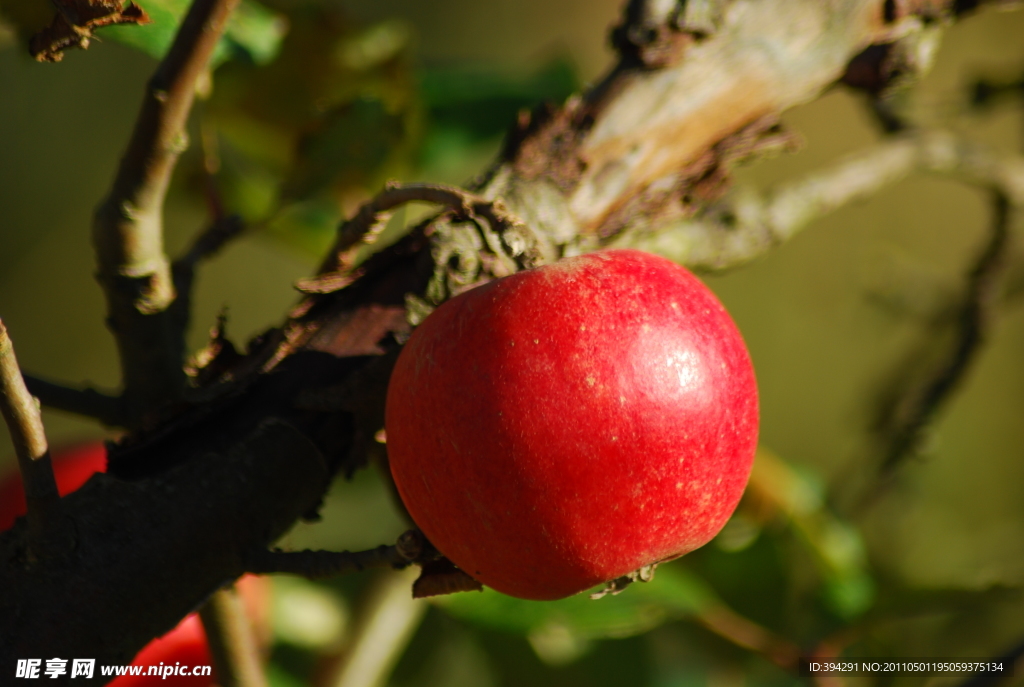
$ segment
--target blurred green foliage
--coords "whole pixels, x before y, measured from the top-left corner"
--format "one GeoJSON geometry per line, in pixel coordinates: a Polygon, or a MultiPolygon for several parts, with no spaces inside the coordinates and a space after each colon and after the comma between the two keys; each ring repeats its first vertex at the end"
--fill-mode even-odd
{"type": "MultiPolygon", "coordinates": [[[[266,64],[275,58],[281,40],[287,29],[283,16],[272,12],[253,0],[244,0],[232,16],[228,27],[212,58],[215,65],[227,59],[243,59],[259,64],[266,64]]],[[[190,4],[189,0],[148,0],[142,4],[151,21],[142,25],[122,25],[106,27],[100,32],[100,38],[112,40],[135,48],[155,58],[161,58],[170,46],[178,26],[190,4]]],[[[55,11],[47,0],[0,0],[0,13],[22,38],[30,37],[48,24],[55,11]]]]}
{"type": "MultiPolygon", "coordinates": [[[[215,51],[212,61],[217,64],[227,59],[241,59],[264,65],[274,59],[287,28],[284,18],[272,12],[253,0],[244,0],[233,14],[223,38],[215,51]]],[[[149,0],[143,5],[152,22],[141,26],[111,26],[102,31],[102,38],[117,41],[137,49],[155,58],[161,58],[170,47],[179,24],[190,4],[189,0],[149,0]]]]}
{"type": "MultiPolygon", "coordinates": [[[[916,181],[830,219],[766,259],[732,275],[708,279],[743,329],[757,366],[763,406],[763,442],[749,489],[732,520],[713,544],[659,569],[653,581],[593,602],[584,595],[550,603],[518,601],[490,591],[436,598],[391,675],[392,687],[788,685],[804,683],[770,659],[779,646],[863,656],[977,656],[997,654],[1023,637],[1024,466],[1021,461],[1024,319],[1006,303],[1004,326],[927,449],[871,511],[859,514],[838,505],[868,447],[866,420],[885,375],[929,334],[927,313],[953,298],[982,233],[984,207],[975,195],[943,182],[916,181]]],[[[168,205],[169,245],[181,247],[214,203],[245,218],[252,232],[201,274],[194,343],[225,302],[231,303],[231,334],[243,338],[276,321],[293,297],[288,284],[307,273],[343,218],[390,178],[459,182],[480,171],[520,109],[564,99],[600,68],[562,50],[510,52],[504,34],[492,52],[459,61],[439,57],[438,43],[457,42],[471,20],[468,2],[443,0],[431,6],[451,35],[424,37],[418,25],[372,2],[245,1],[218,52],[211,87],[197,107],[190,151],[182,159],[168,205]]],[[[187,0],[140,0],[154,24],[100,30],[99,36],[147,55],[99,44],[53,68],[30,64],[15,44],[0,49],[0,313],[12,328],[21,359],[34,371],[111,383],[117,373],[97,294],[89,292],[88,215],[108,183],[146,77],[169,41],[187,0]]],[[[1024,12],[975,18],[952,30],[934,75],[910,98],[910,109],[927,124],[952,122],[1005,153],[1021,149],[1022,100],[1007,97],[980,114],[968,109],[971,79],[984,75],[1020,77],[1024,12]]],[[[367,575],[325,582],[277,579],[269,680],[276,687],[321,684],[352,638],[371,583],[367,575]]],[[[369,470],[331,490],[317,524],[301,524],[281,542],[286,547],[366,548],[395,538],[405,526],[378,477],[369,470]]],[[[808,141],[804,152],[741,172],[740,181],[762,184],[802,174],[878,139],[860,102],[837,90],[786,118],[808,141]]],[[[2,19],[23,39],[48,22],[53,11],[44,0],[0,0],[2,19]]],[[[493,3],[493,8],[522,18],[519,35],[539,33],[572,2],[493,3]]],[[[50,412],[46,419],[54,440],[102,430],[50,412]]],[[[613,19],[618,2],[609,0],[582,7],[613,19]]]]}

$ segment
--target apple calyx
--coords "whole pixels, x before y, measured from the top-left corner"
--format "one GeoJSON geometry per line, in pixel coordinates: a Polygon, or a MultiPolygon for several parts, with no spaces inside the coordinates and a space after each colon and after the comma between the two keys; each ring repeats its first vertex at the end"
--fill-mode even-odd
{"type": "Polygon", "coordinates": [[[632,572],[608,582],[603,589],[590,595],[590,600],[597,600],[609,595],[617,595],[622,592],[634,582],[640,582],[645,583],[653,580],[658,563],[654,563],[642,567],[632,572]]]}

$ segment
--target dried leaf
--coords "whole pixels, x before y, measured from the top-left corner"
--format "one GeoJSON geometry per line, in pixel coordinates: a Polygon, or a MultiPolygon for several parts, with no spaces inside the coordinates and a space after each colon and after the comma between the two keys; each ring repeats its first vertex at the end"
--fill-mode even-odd
{"type": "Polygon", "coordinates": [[[102,27],[123,24],[132,24],[137,25],[149,23],[150,19],[143,9],[131,1],[123,5],[121,0],[55,0],[54,4],[58,10],[49,26],[33,36],[29,44],[30,54],[40,62],[57,62],[63,59],[63,50],[73,47],[86,49],[95,29],[102,27]]]}

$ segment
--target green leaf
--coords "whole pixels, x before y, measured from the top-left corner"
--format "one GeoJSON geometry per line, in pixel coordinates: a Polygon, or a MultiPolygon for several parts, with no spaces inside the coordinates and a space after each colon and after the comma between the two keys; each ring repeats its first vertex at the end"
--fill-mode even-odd
{"type": "Polygon", "coordinates": [[[337,226],[341,218],[341,211],[337,204],[329,199],[316,199],[293,203],[285,207],[268,222],[267,229],[269,234],[302,251],[314,255],[322,255],[334,238],[337,226]]]}
{"type": "Polygon", "coordinates": [[[770,503],[789,519],[795,531],[814,556],[823,580],[823,594],[828,607],[842,618],[853,618],[865,612],[874,601],[874,584],[868,570],[866,550],[861,534],[853,525],[842,520],[826,506],[823,487],[817,477],[800,471],[766,448],[759,447],[748,489],[757,498],[770,503]]]}
{"type": "Polygon", "coordinates": [[[520,72],[478,65],[467,65],[427,68],[419,76],[419,90],[427,115],[428,127],[417,159],[426,176],[456,181],[464,178],[493,158],[496,142],[516,121],[519,111],[532,108],[544,102],[561,102],[580,87],[580,81],[572,64],[567,59],[555,59],[536,72],[520,72]]]}
{"type": "Polygon", "coordinates": [[[563,57],[552,61],[536,72],[523,74],[477,65],[462,65],[457,67],[427,68],[420,77],[420,89],[432,126],[442,129],[455,128],[478,140],[503,134],[515,121],[518,111],[548,101],[561,102],[580,87],[580,81],[572,64],[563,57]]]}
{"type": "Polygon", "coordinates": [[[305,687],[306,682],[299,678],[294,676],[275,663],[271,663],[267,666],[266,673],[267,682],[270,687],[305,687]]]}
{"type": "Polygon", "coordinates": [[[335,107],[317,122],[315,128],[302,138],[298,146],[298,155],[282,190],[282,195],[290,200],[314,197],[336,189],[356,186],[375,187],[381,179],[375,178],[400,165],[401,152],[405,143],[411,137],[407,112],[393,109],[385,102],[376,98],[362,97],[335,107]]]}
{"type": "MultiPolygon", "coordinates": [[[[258,64],[269,63],[275,56],[288,26],[282,17],[251,0],[243,0],[232,16],[224,36],[218,45],[211,61],[215,65],[229,58],[240,58],[258,64]]],[[[135,48],[157,59],[161,59],[170,47],[180,23],[190,4],[190,0],[141,0],[140,4],[152,20],[149,24],[138,26],[130,25],[114,26],[101,29],[98,35],[102,38],[113,40],[135,48]]]]}
{"type": "Polygon", "coordinates": [[[275,13],[251,0],[244,0],[235,11],[226,32],[227,43],[234,57],[244,56],[257,65],[268,64],[277,56],[283,38],[287,30],[287,23],[282,16],[275,13]]]}

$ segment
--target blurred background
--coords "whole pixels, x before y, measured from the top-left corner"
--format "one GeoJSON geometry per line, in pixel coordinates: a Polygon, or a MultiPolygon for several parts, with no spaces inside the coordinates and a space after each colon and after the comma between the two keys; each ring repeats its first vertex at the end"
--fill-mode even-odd
{"type": "MultiPolygon", "coordinates": [[[[871,486],[880,448],[874,426],[887,393],[910,366],[936,354],[990,227],[988,197],[951,179],[917,175],[864,202],[835,212],[754,264],[705,279],[727,305],[749,345],[760,380],[763,442],[751,488],[727,529],[707,547],[659,569],[655,581],[598,601],[521,602],[486,591],[412,603],[407,580],[396,574],[367,574],[319,584],[292,578],[274,578],[268,649],[274,686],[324,685],[344,673],[349,686],[437,687],[802,684],[804,680],[775,665],[790,651],[885,657],[993,657],[1024,643],[1024,251],[1016,246],[988,340],[914,456],[887,483],[871,486]],[[351,667],[356,655],[376,657],[362,673],[351,667]],[[849,484],[870,495],[850,505],[849,484]]],[[[246,0],[218,54],[219,67],[191,122],[191,145],[179,165],[165,212],[168,252],[178,255],[217,208],[243,216],[248,231],[199,271],[190,344],[200,348],[220,311],[228,312],[228,335],[238,344],[279,321],[296,296],[291,283],[310,274],[339,221],[389,179],[464,183],[483,170],[519,108],[561,99],[596,78],[611,60],[606,31],[618,18],[619,0],[321,0],[246,0]]],[[[113,390],[118,381],[115,347],[104,326],[102,295],[94,280],[89,234],[91,213],[109,186],[145,86],[186,0],[141,0],[154,24],[103,29],[88,51],[71,51],[61,64],[37,64],[25,54],[25,37],[50,21],[46,0],[0,0],[0,310],[24,368],[40,376],[113,390]]],[[[897,102],[914,123],[951,128],[1008,155],[1024,151],[1024,12],[984,11],[947,31],[931,74],[897,102]]],[[[762,188],[804,175],[883,138],[860,95],[838,88],[783,117],[804,142],[801,152],[744,167],[736,182],[762,188]]],[[[298,525],[281,546],[357,550],[392,541],[406,528],[374,471],[335,484],[318,523],[298,525]]],[[[60,413],[43,414],[54,447],[109,437],[99,425],[60,413]]],[[[14,453],[0,433],[0,474],[14,470],[14,453]]],[[[889,684],[860,677],[849,684],[889,684]]]]}

